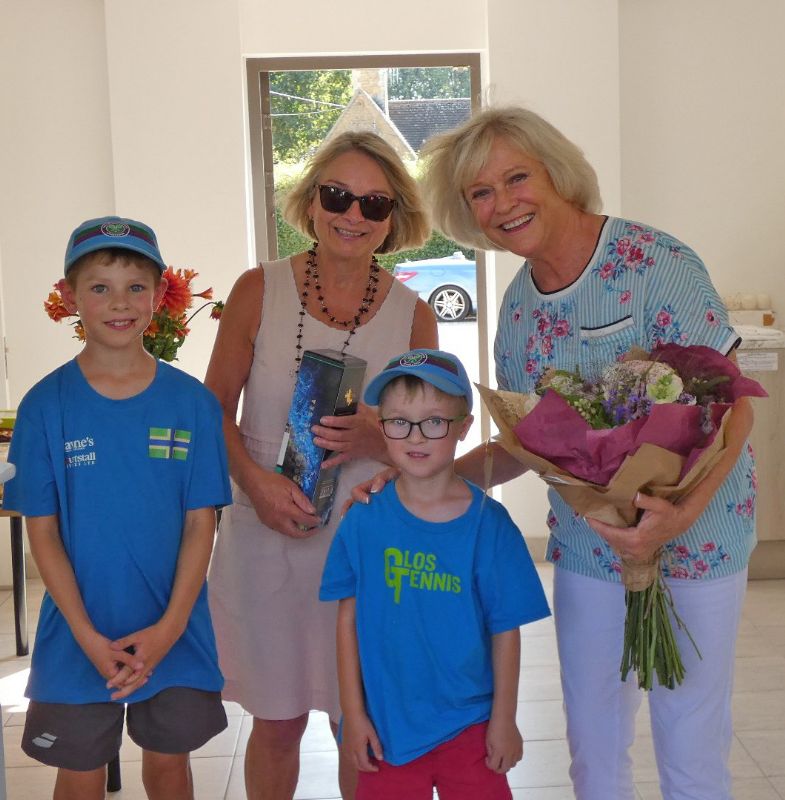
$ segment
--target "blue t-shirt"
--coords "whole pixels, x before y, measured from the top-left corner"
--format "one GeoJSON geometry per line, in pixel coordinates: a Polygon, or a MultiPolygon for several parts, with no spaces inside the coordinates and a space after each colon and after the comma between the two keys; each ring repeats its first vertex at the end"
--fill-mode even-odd
{"type": "MultiPolygon", "coordinates": [[[[669,235],[628,220],[607,218],[591,260],[576,281],[557,292],[541,293],[531,276],[531,265],[526,261],[506,291],[501,307],[495,349],[498,388],[525,393],[532,392],[547,367],[575,370],[576,364],[585,378],[597,379],[603,368],[624,355],[634,345],[650,351],[658,344],[705,345],[727,355],[739,338],[728,322],[727,310],[714,289],[705,266],[693,250],[669,235]]],[[[754,512],[757,482],[751,448],[747,444],[734,467],[701,516],[685,534],[665,545],[664,574],[675,578],[702,579],[725,576],[744,569],[755,542],[754,512]]],[[[549,489],[549,560],[572,571],[619,582],[621,565],[618,556],[553,489],[549,489]]]]}
{"type": "MultiPolygon", "coordinates": [[[[34,386],[21,402],[8,459],[17,467],[16,477],[5,486],[4,506],[28,516],[57,515],[64,548],[71,563],[86,610],[96,630],[113,640],[156,623],[166,610],[173,585],[186,511],[231,503],[220,406],[214,396],[194,378],[160,361],[153,382],[141,394],[114,401],[97,393],[85,379],[75,359],[55,371],[34,386]]],[[[43,598],[26,695],[39,702],[85,703],[110,701],[104,680],[77,644],[66,621],[47,592],[43,598]]],[[[185,632],[157,666],[147,684],[129,696],[125,702],[138,702],[174,685],[219,692],[222,685],[204,585],[195,604],[185,632]]]]}
{"type": "Polygon", "coordinates": [[[493,695],[491,636],[544,617],[550,613],[541,584],[521,534],[503,507],[471,484],[471,505],[461,517],[442,523],[424,521],[411,514],[401,503],[392,482],[368,505],[354,505],[340,524],[327,558],[320,593],[322,601],[356,597],[356,620],[359,652],[367,712],[377,731],[387,763],[398,765],[409,762],[459,734],[464,728],[489,719],[493,695]]]}

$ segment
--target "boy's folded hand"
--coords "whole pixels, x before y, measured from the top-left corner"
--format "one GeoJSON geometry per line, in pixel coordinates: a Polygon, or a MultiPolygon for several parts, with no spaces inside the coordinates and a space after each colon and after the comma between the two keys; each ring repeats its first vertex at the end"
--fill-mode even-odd
{"type": "Polygon", "coordinates": [[[119,690],[110,695],[112,700],[123,699],[146,683],[157,665],[163,659],[179,636],[168,627],[159,622],[149,627],[133,633],[111,643],[111,651],[118,657],[122,654],[127,655],[129,651],[134,652],[132,657],[134,667],[132,671],[123,670],[107,681],[107,688],[119,690]]]}
{"type": "Polygon", "coordinates": [[[380,741],[373,725],[367,715],[363,714],[348,716],[344,715],[342,748],[359,771],[368,772],[378,772],[378,766],[374,764],[369,752],[373,754],[373,758],[377,761],[383,761],[383,753],[380,741]]]}
{"type": "Polygon", "coordinates": [[[132,652],[122,651],[118,653],[109,639],[96,631],[93,631],[85,637],[80,638],[79,643],[85,653],[101,675],[110,683],[127,680],[130,676],[143,667],[142,661],[132,652]]]}
{"type": "Polygon", "coordinates": [[[486,737],[486,766],[493,771],[503,775],[519,762],[523,755],[523,740],[514,720],[505,721],[495,720],[492,716],[488,725],[486,737]]]}

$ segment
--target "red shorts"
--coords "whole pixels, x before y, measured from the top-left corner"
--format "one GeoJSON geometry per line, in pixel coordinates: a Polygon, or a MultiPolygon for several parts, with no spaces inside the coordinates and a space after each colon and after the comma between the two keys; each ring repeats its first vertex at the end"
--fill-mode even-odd
{"type": "Polygon", "coordinates": [[[486,734],[488,723],[484,722],[469,727],[453,739],[440,745],[416,759],[403,765],[395,766],[382,762],[374,762],[379,768],[379,772],[360,772],[355,800],[432,800],[434,786],[441,800],[511,800],[512,796],[506,776],[492,771],[485,765],[486,751],[486,734]]]}

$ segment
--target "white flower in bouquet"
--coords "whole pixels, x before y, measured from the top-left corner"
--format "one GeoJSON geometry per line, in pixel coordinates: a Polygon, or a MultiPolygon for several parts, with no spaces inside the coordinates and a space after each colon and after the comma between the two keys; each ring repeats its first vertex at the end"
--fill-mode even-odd
{"type": "Polygon", "coordinates": [[[604,371],[602,381],[608,398],[613,388],[627,386],[630,390],[637,388],[641,396],[645,396],[655,404],[677,402],[685,390],[683,381],[672,367],[662,362],[638,360],[628,360],[614,363],[604,371]]]}

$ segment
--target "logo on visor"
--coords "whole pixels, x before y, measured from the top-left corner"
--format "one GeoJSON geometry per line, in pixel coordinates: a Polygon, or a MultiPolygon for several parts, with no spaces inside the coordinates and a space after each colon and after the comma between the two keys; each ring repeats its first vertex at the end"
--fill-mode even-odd
{"type": "Polygon", "coordinates": [[[400,365],[404,367],[416,367],[425,363],[428,359],[427,354],[423,353],[413,353],[403,356],[400,360],[400,365]]]}
{"type": "Polygon", "coordinates": [[[114,237],[120,237],[127,236],[130,232],[130,228],[127,224],[118,222],[112,222],[108,223],[101,224],[101,232],[107,236],[114,237]]]}

